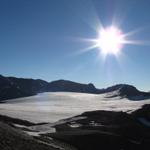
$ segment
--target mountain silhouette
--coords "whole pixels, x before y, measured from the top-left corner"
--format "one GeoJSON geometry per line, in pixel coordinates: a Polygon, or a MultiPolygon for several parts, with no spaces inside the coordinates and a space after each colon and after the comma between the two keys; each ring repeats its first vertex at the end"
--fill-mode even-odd
{"type": "Polygon", "coordinates": [[[56,80],[58,81],[53,81],[48,84],[47,90],[50,91],[56,92],[57,91],[73,92],[77,92],[88,93],[99,93],[99,90],[95,88],[95,86],[91,83],[87,84],[83,84],[70,81],[66,80],[56,80]]]}
{"type": "Polygon", "coordinates": [[[134,100],[140,99],[144,99],[150,97],[150,93],[146,92],[142,92],[135,88],[134,86],[125,84],[120,84],[103,89],[99,89],[95,87],[92,83],[86,84],[79,83],[71,81],[65,80],[60,80],[49,82],[43,80],[37,79],[30,79],[11,77],[5,77],[1,75],[0,76],[0,101],[10,99],[24,97],[28,96],[32,96],[42,92],[78,92],[83,93],[102,94],[107,93],[108,95],[108,97],[117,97],[117,96],[121,97],[125,97],[131,99],[136,99],[134,100]]]}
{"type": "Polygon", "coordinates": [[[150,93],[148,92],[139,91],[137,88],[131,85],[125,84],[119,84],[112,86],[102,90],[102,93],[110,93],[108,97],[115,97],[119,96],[123,98],[124,97],[125,99],[125,97],[129,99],[136,100],[145,99],[150,97],[150,93]]]}

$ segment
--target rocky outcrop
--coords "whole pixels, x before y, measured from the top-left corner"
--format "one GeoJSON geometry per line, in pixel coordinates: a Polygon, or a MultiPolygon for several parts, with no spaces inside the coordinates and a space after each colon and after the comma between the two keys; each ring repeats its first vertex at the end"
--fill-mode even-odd
{"type": "Polygon", "coordinates": [[[108,150],[112,149],[119,150],[123,149],[124,150],[134,150],[132,149],[141,150],[147,150],[150,146],[150,125],[148,125],[148,123],[150,124],[149,117],[150,119],[150,105],[145,105],[140,109],[135,111],[130,114],[124,112],[102,111],[98,111],[86,112],[78,116],[73,117],[68,119],[62,120],[55,125],[57,132],[48,135],[52,137],[65,142],[70,143],[74,146],[78,148],[80,150],[97,150],[101,149],[104,150],[108,150]]]}

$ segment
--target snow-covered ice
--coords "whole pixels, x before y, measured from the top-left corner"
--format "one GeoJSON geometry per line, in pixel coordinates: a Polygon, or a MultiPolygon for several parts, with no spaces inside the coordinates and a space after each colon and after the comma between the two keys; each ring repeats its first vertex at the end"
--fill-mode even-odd
{"type": "Polygon", "coordinates": [[[61,119],[67,118],[76,115],[80,114],[86,111],[99,110],[106,110],[121,111],[119,110],[126,111],[132,111],[139,108],[143,105],[146,104],[150,104],[150,99],[147,100],[133,101],[126,99],[120,99],[119,97],[115,98],[105,98],[108,96],[104,94],[87,94],[83,93],[61,92],[46,92],[48,93],[37,94],[39,95],[28,97],[15,99],[6,101],[6,103],[1,103],[0,106],[0,114],[6,115],[17,118],[28,120],[34,122],[50,122],[52,123],[61,119]]]}

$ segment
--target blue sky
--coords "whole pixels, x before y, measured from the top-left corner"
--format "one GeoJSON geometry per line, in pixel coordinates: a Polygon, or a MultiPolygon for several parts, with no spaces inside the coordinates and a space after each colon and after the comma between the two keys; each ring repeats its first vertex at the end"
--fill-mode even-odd
{"type": "Polygon", "coordinates": [[[93,82],[98,87],[106,87],[113,84],[124,83],[132,84],[143,90],[150,90],[150,58],[150,8],[149,10],[150,0],[72,0],[1,0],[0,3],[0,74],[7,76],[11,76],[33,78],[41,78],[48,81],[60,79],[65,79],[85,83],[93,82]],[[130,39],[147,41],[147,45],[125,45],[122,50],[123,56],[120,56],[119,60],[112,56],[108,56],[104,63],[101,57],[97,57],[99,52],[98,48],[92,50],[85,53],[80,54],[80,50],[89,46],[89,43],[78,40],[81,38],[95,38],[98,34],[94,28],[98,28],[98,21],[99,19],[104,26],[110,26],[112,23],[112,18],[115,18],[116,25],[120,25],[121,30],[125,33],[137,29],[141,28],[143,29],[131,36],[130,39]]]}

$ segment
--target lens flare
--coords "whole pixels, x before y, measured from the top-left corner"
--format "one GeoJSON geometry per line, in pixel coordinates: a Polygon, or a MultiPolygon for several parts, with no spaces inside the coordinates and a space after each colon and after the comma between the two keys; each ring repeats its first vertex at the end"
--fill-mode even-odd
{"type": "Polygon", "coordinates": [[[108,54],[112,54],[117,55],[120,51],[123,46],[123,44],[124,38],[121,30],[113,26],[112,26],[110,27],[109,27],[105,29],[100,30],[99,36],[96,41],[96,45],[99,47],[103,54],[108,55],[108,54]]]}

